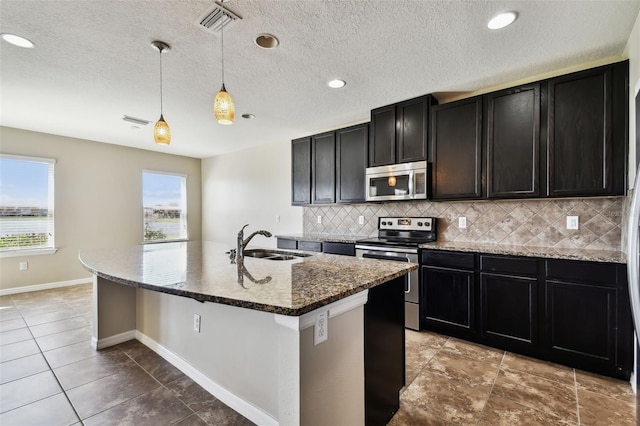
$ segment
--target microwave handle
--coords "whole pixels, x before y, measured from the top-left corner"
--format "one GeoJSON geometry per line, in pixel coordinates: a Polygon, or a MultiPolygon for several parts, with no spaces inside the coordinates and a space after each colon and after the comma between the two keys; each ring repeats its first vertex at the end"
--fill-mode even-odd
{"type": "Polygon", "coordinates": [[[415,198],[417,188],[415,187],[416,181],[414,177],[415,171],[410,169],[409,174],[409,180],[408,185],[411,190],[409,195],[411,199],[415,198]]]}

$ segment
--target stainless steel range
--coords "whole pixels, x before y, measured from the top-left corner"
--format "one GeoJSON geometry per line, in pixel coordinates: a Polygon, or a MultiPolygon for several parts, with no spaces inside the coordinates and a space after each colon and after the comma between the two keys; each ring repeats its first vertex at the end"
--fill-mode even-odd
{"type": "MultiPolygon", "coordinates": [[[[419,259],[419,244],[436,241],[436,218],[430,217],[379,217],[378,222],[378,237],[356,241],[356,256],[369,258],[418,263],[419,259]]],[[[407,275],[405,287],[405,327],[419,331],[420,321],[420,314],[419,305],[420,301],[419,270],[414,270],[407,275]]]]}

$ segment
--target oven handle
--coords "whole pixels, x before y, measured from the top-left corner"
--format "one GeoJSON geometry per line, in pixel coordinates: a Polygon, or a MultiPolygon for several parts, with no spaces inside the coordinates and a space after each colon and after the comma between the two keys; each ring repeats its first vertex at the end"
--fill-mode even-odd
{"type": "Polygon", "coordinates": [[[409,262],[409,260],[410,259],[393,256],[389,256],[381,254],[363,253],[362,256],[363,258],[367,258],[385,260],[404,262],[409,262]]]}
{"type": "Polygon", "coordinates": [[[412,254],[418,254],[418,248],[396,248],[389,246],[380,247],[382,246],[376,246],[356,245],[355,248],[356,250],[360,249],[361,250],[368,250],[380,252],[382,251],[387,252],[403,253],[412,254]]]}

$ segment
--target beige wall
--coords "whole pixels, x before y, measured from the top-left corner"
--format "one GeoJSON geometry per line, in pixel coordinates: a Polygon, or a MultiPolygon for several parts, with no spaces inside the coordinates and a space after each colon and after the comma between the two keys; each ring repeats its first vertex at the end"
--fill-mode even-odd
{"type": "MultiPolygon", "coordinates": [[[[238,230],[245,224],[250,224],[245,233],[250,233],[259,229],[266,229],[275,234],[302,233],[302,207],[291,207],[291,145],[289,140],[202,160],[202,171],[203,239],[235,245],[238,230]],[[280,222],[276,223],[275,216],[280,216],[280,222]]],[[[276,243],[275,238],[266,239],[258,235],[251,244],[274,248],[276,243]]]]}
{"type": "Polygon", "coordinates": [[[634,183],[636,168],[635,160],[636,156],[635,142],[636,138],[635,129],[635,96],[640,90],[640,13],[637,18],[633,29],[625,49],[625,56],[628,57],[630,62],[629,69],[630,123],[629,140],[629,186],[633,187],[634,183]]]}
{"type": "Polygon", "coordinates": [[[125,246],[141,243],[143,234],[142,203],[142,169],[181,173],[187,174],[188,222],[189,239],[201,240],[201,160],[197,159],[90,141],[4,127],[0,127],[0,152],[8,154],[43,157],[56,159],[55,172],[55,237],[58,250],[56,254],[5,258],[0,258],[0,290],[26,286],[61,282],[91,277],[90,273],[83,268],[77,259],[79,250],[84,248],[125,246]],[[29,261],[28,271],[19,271],[20,261],[29,261]]]}

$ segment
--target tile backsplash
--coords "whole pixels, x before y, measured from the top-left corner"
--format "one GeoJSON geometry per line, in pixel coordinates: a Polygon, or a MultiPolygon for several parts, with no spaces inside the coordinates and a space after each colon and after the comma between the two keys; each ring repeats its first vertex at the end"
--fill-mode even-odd
{"type": "Polygon", "coordinates": [[[448,202],[411,201],[407,202],[356,204],[352,205],[312,206],[304,207],[303,232],[309,234],[335,234],[377,236],[377,217],[382,216],[430,216],[438,218],[438,240],[538,247],[573,248],[603,250],[621,250],[622,222],[627,197],[604,197],[600,198],[448,202]],[[566,230],[566,216],[579,216],[579,230],[566,230]],[[458,217],[467,217],[467,229],[458,229],[458,217]],[[358,223],[359,216],[364,216],[364,225],[358,223]],[[318,216],[322,216],[320,225],[317,221],[318,216]]]}

